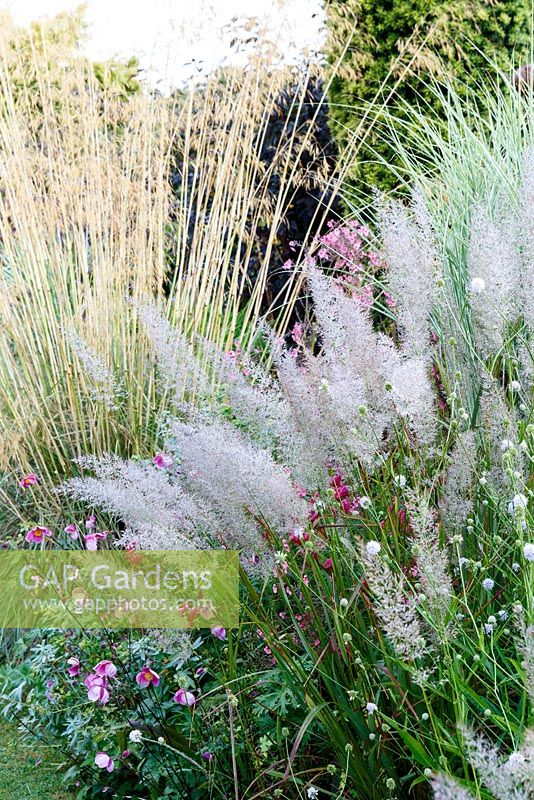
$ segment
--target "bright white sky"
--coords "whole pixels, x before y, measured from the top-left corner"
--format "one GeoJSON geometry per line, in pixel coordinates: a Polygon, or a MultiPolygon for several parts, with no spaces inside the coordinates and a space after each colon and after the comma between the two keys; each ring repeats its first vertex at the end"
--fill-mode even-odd
{"type": "MultiPolygon", "coordinates": [[[[210,68],[228,59],[229,46],[228,38],[221,29],[235,17],[254,16],[270,31],[269,39],[274,40],[290,61],[302,50],[315,52],[321,49],[323,13],[321,0],[87,0],[86,18],[90,24],[89,41],[85,49],[88,55],[96,59],[137,55],[151,82],[158,82],[162,88],[185,81],[195,70],[192,61],[202,61],[210,68]]],[[[36,18],[74,9],[80,5],[80,0],[0,0],[0,7],[10,11],[16,23],[24,25],[36,18]]]]}

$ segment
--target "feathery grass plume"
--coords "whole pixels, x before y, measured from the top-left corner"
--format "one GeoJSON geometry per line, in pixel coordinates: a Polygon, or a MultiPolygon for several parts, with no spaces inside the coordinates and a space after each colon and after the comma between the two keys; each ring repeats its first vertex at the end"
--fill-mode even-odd
{"type": "Polygon", "coordinates": [[[518,268],[519,258],[514,239],[514,229],[510,222],[497,213],[497,219],[491,219],[489,212],[484,206],[474,206],[471,221],[468,260],[468,266],[470,281],[470,299],[475,329],[475,339],[479,352],[485,357],[496,354],[503,347],[505,323],[513,322],[518,310],[515,305],[519,280],[518,268]]]}
{"type": "Polygon", "coordinates": [[[422,193],[414,189],[410,211],[399,201],[390,202],[380,208],[379,218],[383,255],[387,268],[386,278],[389,290],[395,299],[398,325],[404,352],[411,357],[422,358],[427,364],[430,358],[430,315],[435,298],[438,262],[437,251],[434,232],[422,193]]]}
{"type": "MultiPolygon", "coordinates": [[[[280,348],[273,354],[277,372],[277,377],[284,397],[291,412],[292,423],[288,435],[284,436],[282,452],[291,467],[298,482],[307,487],[326,485],[327,477],[326,466],[331,459],[343,463],[347,450],[351,446],[351,442],[346,442],[343,437],[347,419],[340,426],[336,408],[330,397],[332,388],[319,365],[319,359],[305,348],[300,365],[284,348],[280,348]]],[[[358,398],[357,387],[352,386],[348,396],[354,398],[355,404],[358,398]]],[[[365,462],[369,451],[360,448],[356,450],[365,462]]]]}
{"type": "Polygon", "coordinates": [[[65,339],[76,355],[84,369],[90,381],[88,386],[91,397],[104,405],[109,410],[115,409],[121,393],[121,388],[112,372],[107,366],[102,356],[72,329],[67,329],[65,333],[65,339]]]}
{"type": "Polygon", "coordinates": [[[532,286],[534,282],[534,153],[534,147],[527,147],[523,157],[519,198],[519,214],[518,224],[520,240],[520,281],[518,302],[522,315],[532,334],[534,333],[534,295],[532,291],[532,286]]]}
{"type": "Polygon", "coordinates": [[[467,518],[473,511],[472,488],[474,482],[477,459],[477,446],[475,433],[470,429],[459,434],[450,455],[449,465],[446,471],[441,506],[441,513],[444,525],[450,532],[463,526],[467,518]]]}
{"type": "Polygon", "coordinates": [[[183,334],[170,324],[168,319],[153,301],[145,301],[136,304],[136,311],[151,345],[152,351],[156,359],[160,386],[163,392],[170,392],[173,399],[174,404],[179,405],[187,399],[199,393],[203,395],[208,392],[209,380],[202,367],[201,363],[192,346],[183,334]]]}
{"type": "Polygon", "coordinates": [[[501,497],[505,496],[510,483],[503,461],[510,449],[509,444],[515,449],[515,459],[514,468],[520,471],[523,470],[521,453],[516,448],[518,442],[517,425],[514,412],[508,406],[502,387],[492,378],[485,375],[480,403],[481,415],[484,427],[484,439],[486,443],[489,466],[487,470],[487,476],[497,496],[501,497]]]}
{"type": "Polygon", "coordinates": [[[374,442],[374,450],[379,451],[385,431],[392,429],[399,417],[415,430],[421,432],[433,430],[433,395],[425,369],[419,360],[403,356],[389,337],[375,332],[368,312],[356,299],[346,296],[341,289],[314,268],[310,272],[310,285],[323,348],[322,361],[328,368],[336,367],[332,377],[334,396],[342,397],[343,382],[338,392],[335,382],[338,375],[344,382],[350,375],[357,397],[362,399],[362,408],[355,408],[351,418],[339,421],[349,433],[353,430],[365,433],[366,440],[374,442]]]}
{"type": "MultiPolygon", "coordinates": [[[[373,606],[383,630],[398,657],[407,662],[414,662],[428,653],[429,648],[422,634],[416,606],[416,597],[406,591],[406,583],[403,577],[394,573],[384,559],[370,552],[363,544],[360,549],[366,580],[373,597],[373,606]]],[[[417,668],[418,679],[422,680],[427,676],[423,670],[417,668]]]]}
{"type": "Polygon", "coordinates": [[[58,488],[58,492],[89,504],[111,514],[125,524],[127,528],[123,544],[135,539],[139,548],[149,550],[206,548],[215,541],[212,518],[205,502],[199,502],[182,488],[176,478],[144,461],[123,460],[112,454],[101,457],[84,457],[79,460],[79,466],[95,475],[69,479],[58,488]]]}
{"type": "Polygon", "coordinates": [[[262,364],[254,363],[249,353],[234,351],[223,353],[218,347],[204,340],[201,344],[203,354],[213,373],[215,382],[223,394],[223,411],[227,404],[235,416],[238,424],[244,427],[249,437],[255,442],[275,454],[276,460],[290,468],[293,478],[303,486],[320,486],[326,479],[326,463],[335,452],[323,436],[325,425],[319,426],[314,425],[320,405],[320,392],[308,385],[302,369],[278,338],[268,329],[264,328],[269,340],[271,354],[277,369],[277,377],[273,376],[262,364]]]}
{"type": "Polygon", "coordinates": [[[318,355],[304,350],[302,367],[293,361],[287,354],[277,363],[279,377],[283,390],[305,436],[312,440],[314,450],[324,463],[332,457],[343,463],[351,453],[372,469],[377,453],[381,450],[384,431],[390,427],[394,409],[392,399],[385,389],[386,357],[390,363],[394,352],[386,337],[382,347],[373,329],[370,317],[357,300],[348,296],[331,280],[314,268],[309,271],[309,283],[312,294],[322,349],[318,355]]]}
{"type": "Polygon", "coordinates": [[[426,599],[424,604],[428,607],[429,615],[429,623],[440,639],[448,638],[451,634],[450,621],[450,614],[451,602],[454,595],[452,583],[449,572],[449,564],[447,554],[439,545],[438,526],[435,513],[429,506],[428,497],[409,492],[407,502],[407,508],[413,533],[414,545],[413,549],[419,574],[419,580],[426,599]]]}
{"type": "Polygon", "coordinates": [[[276,449],[284,431],[290,424],[290,411],[278,385],[274,378],[261,363],[255,363],[247,352],[236,350],[225,352],[211,343],[204,340],[200,343],[203,357],[210,368],[216,383],[223,395],[223,402],[230,406],[238,421],[246,426],[247,433],[256,441],[263,446],[276,449]]]}
{"type": "Polygon", "coordinates": [[[225,546],[242,550],[245,556],[260,555],[266,551],[265,539],[269,538],[270,530],[287,531],[306,522],[306,506],[293,488],[284,469],[275,463],[268,451],[253,444],[234,426],[220,422],[186,424],[175,421],[171,426],[171,437],[169,447],[179,462],[185,486],[199,501],[204,500],[217,521],[219,541],[225,546]]]}
{"type": "Polygon", "coordinates": [[[444,775],[437,775],[432,782],[433,793],[434,800],[474,800],[473,795],[468,791],[459,785],[454,779],[444,775]]]}
{"type": "Polygon", "coordinates": [[[435,410],[435,399],[429,375],[428,364],[420,358],[411,358],[407,359],[396,351],[390,367],[389,378],[385,385],[390,393],[398,416],[416,435],[421,444],[431,446],[436,436],[437,422],[435,410]]]}
{"type": "Polygon", "coordinates": [[[523,768],[526,760],[524,754],[520,751],[505,759],[496,747],[489,743],[484,737],[464,728],[462,732],[469,759],[484,785],[494,796],[498,800],[531,800],[534,792],[534,765],[526,764],[527,768],[523,768]]]}

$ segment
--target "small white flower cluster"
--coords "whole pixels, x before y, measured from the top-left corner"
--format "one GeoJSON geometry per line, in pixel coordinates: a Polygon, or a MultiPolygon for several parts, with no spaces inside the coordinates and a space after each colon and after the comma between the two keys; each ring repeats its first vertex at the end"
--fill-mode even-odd
{"type": "Polygon", "coordinates": [[[365,547],[367,555],[371,558],[375,558],[381,550],[381,544],[377,541],[371,540],[373,541],[368,542],[365,547]]]}

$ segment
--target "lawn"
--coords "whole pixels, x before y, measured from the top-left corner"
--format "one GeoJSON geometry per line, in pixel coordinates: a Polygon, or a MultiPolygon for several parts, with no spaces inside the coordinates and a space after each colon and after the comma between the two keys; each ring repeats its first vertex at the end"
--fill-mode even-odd
{"type": "Polygon", "coordinates": [[[0,800],[11,800],[15,793],[18,800],[30,800],[46,798],[48,800],[68,800],[73,796],[64,790],[61,783],[61,775],[56,772],[57,761],[53,751],[37,742],[32,746],[24,743],[16,726],[1,720],[0,725],[0,800]]]}

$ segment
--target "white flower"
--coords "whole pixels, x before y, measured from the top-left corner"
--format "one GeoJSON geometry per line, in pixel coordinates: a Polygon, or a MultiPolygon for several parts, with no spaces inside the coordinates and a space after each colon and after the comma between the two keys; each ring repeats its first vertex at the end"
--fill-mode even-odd
{"type": "Polygon", "coordinates": [[[502,609],[498,611],[498,615],[501,620],[504,621],[508,618],[508,613],[506,610],[502,609]]]}
{"type": "Polygon", "coordinates": [[[406,485],[406,478],[403,474],[399,474],[394,476],[394,482],[397,487],[403,489],[406,485]]]}
{"type": "Polygon", "coordinates": [[[129,740],[134,743],[138,743],[142,741],[143,735],[141,731],[136,729],[135,729],[130,732],[129,736],[129,740]]]}
{"type": "Polygon", "coordinates": [[[514,391],[519,391],[521,388],[521,383],[519,382],[520,381],[514,380],[510,382],[510,388],[514,391]]]}
{"type": "Polygon", "coordinates": [[[493,633],[494,628],[493,624],[489,623],[485,623],[487,624],[484,624],[485,633],[489,635],[493,633]]]}
{"type": "Polygon", "coordinates": [[[507,439],[502,439],[500,447],[503,452],[510,449],[514,447],[514,443],[513,440],[507,439]]]}
{"type": "Polygon", "coordinates": [[[371,557],[375,557],[380,552],[381,548],[381,544],[378,542],[373,540],[366,544],[366,551],[367,555],[371,557]]]}
{"type": "Polygon", "coordinates": [[[532,543],[526,543],[524,546],[523,551],[525,559],[530,562],[534,562],[534,544],[532,543]]]}
{"type": "Polygon", "coordinates": [[[516,562],[513,562],[511,566],[512,571],[516,573],[520,570],[520,564],[516,562]]]}
{"type": "Polygon", "coordinates": [[[528,501],[527,497],[523,494],[518,494],[514,496],[512,502],[515,510],[519,508],[523,509],[527,508],[528,501]]]}
{"type": "Polygon", "coordinates": [[[361,496],[359,499],[359,504],[361,508],[365,509],[370,507],[371,505],[371,500],[366,496],[361,496]]]}
{"type": "Polygon", "coordinates": [[[370,702],[366,704],[366,710],[369,715],[370,715],[374,714],[378,709],[378,707],[375,703],[371,702],[370,702]]]}
{"type": "Polygon", "coordinates": [[[487,591],[491,591],[494,587],[495,583],[494,582],[491,578],[487,578],[482,581],[482,585],[485,590],[487,591]]]}
{"type": "Polygon", "coordinates": [[[319,791],[317,788],[313,786],[309,786],[307,789],[306,793],[309,800],[316,800],[317,797],[318,799],[319,791]]]}
{"type": "Polygon", "coordinates": [[[480,294],[485,290],[486,286],[485,281],[479,277],[474,277],[471,282],[471,291],[475,294],[480,294]]]}

